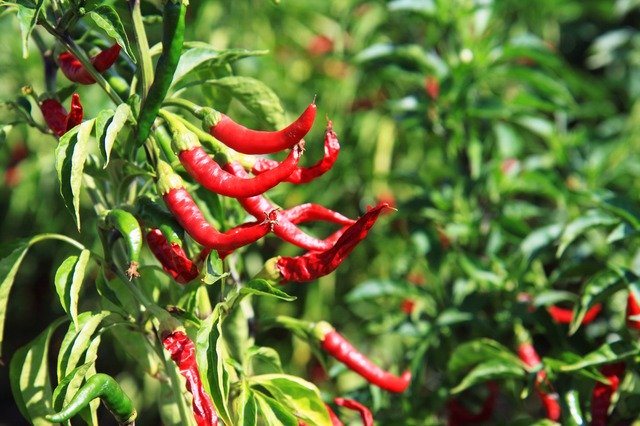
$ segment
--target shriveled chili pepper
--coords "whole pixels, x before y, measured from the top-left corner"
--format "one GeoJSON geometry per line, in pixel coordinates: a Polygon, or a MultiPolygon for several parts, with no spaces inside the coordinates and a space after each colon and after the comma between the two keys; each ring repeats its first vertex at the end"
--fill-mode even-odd
{"type": "MultiPolygon", "coordinates": [[[[552,305],[546,308],[552,319],[557,323],[562,324],[568,324],[572,322],[573,316],[573,310],[559,307],[555,305],[552,305]]],[[[602,305],[599,303],[597,303],[587,311],[581,323],[581,324],[586,325],[590,323],[595,320],[595,319],[602,309],[602,305]]]]}
{"type": "MultiPolygon", "coordinates": [[[[329,121],[325,132],[324,147],[324,157],[311,167],[297,167],[293,172],[286,180],[286,182],[297,184],[307,183],[321,176],[332,168],[337,159],[340,149],[339,141],[332,127],[332,122],[329,121]]],[[[252,168],[252,173],[258,175],[269,171],[279,166],[279,163],[275,160],[264,158],[257,159],[252,168]]]]}
{"type": "Polygon", "coordinates": [[[292,147],[301,141],[311,128],[315,119],[317,107],[313,101],[297,119],[288,126],[278,131],[273,132],[252,130],[240,125],[224,114],[213,110],[204,116],[203,125],[209,129],[210,134],[223,143],[236,151],[246,154],[267,154],[279,152],[292,147]]]}
{"type": "Polygon", "coordinates": [[[592,392],[591,409],[591,426],[606,426],[608,423],[608,412],[612,396],[617,390],[625,372],[625,364],[620,362],[603,366],[600,371],[608,380],[607,384],[597,381],[592,392]]]}
{"type": "Polygon", "coordinates": [[[133,214],[121,209],[113,209],[106,214],[105,221],[107,226],[115,228],[123,238],[127,247],[129,258],[129,266],[126,272],[128,277],[131,279],[139,276],[138,269],[143,242],[142,231],[138,221],[133,214]]]}
{"type": "Polygon", "coordinates": [[[367,407],[352,399],[339,397],[334,399],[334,401],[337,405],[354,410],[359,411],[364,426],[373,426],[374,420],[371,412],[367,407]]]}
{"type": "Polygon", "coordinates": [[[184,40],[185,18],[188,2],[184,0],[167,0],[163,10],[163,27],[162,52],[156,66],[153,82],[141,106],[135,138],[136,146],[141,146],[149,136],[151,128],[170,87],[181,55],[184,40]]]}
{"type": "Polygon", "coordinates": [[[460,403],[457,399],[453,399],[448,402],[449,413],[448,426],[457,426],[467,424],[475,424],[485,422],[489,420],[493,413],[499,390],[498,384],[495,382],[487,382],[486,386],[489,392],[488,396],[484,401],[480,410],[476,413],[472,413],[460,403]]]}
{"type": "Polygon", "coordinates": [[[388,391],[398,393],[404,392],[410,384],[411,378],[411,372],[407,370],[399,377],[381,369],[355,348],[351,344],[347,339],[336,331],[329,323],[323,321],[316,324],[313,330],[313,334],[321,343],[321,347],[331,356],[343,363],[353,371],[357,373],[366,379],[370,383],[388,391]]]}
{"type": "Polygon", "coordinates": [[[83,116],[83,108],[81,104],[79,95],[74,93],[71,99],[70,110],[69,114],[60,102],[54,99],[45,99],[40,106],[44,119],[48,126],[57,136],[61,136],[74,127],[82,122],[83,116]]]}
{"type": "Polygon", "coordinates": [[[635,316],[640,316],[640,306],[633,292],[629,292],[627,302],[626,312],[626,316],[627,320],[626,321],[627,327],[633,329],[640,330],[640,320],[634,319],[629,318],[635,316]]]}
{"type": "Polygon", "coordinates": [[[358,219],[355,223],[344,230],[339,238],[330,249],[323,251],[310,251],[301,256],[293,257],[279,257],[267,261],[264,272],[270,279],[279,279],[283,282],[303,282],[313,280],[333,272],[366,236],[383,210],[389,206],[386,204],[382,204],[371,209],[358,219]]]}
{"type": "MultiPolygon", "coordinates": [[[[536,373],[535,388],[546,410],[547,416],[550,420],[559,421],[561,409],[558,400],[558,395],[555,393],[549,393],[545,388],[545,384],[548,388],[549,385],[545,371],[542,369],[536,373]]],[[[531,341],[527,339],[519,345],[518,350],[519,358],[530,368],[541,366],[542,362],[531,341]]]]}
{"type": "MultiPolygon", "coordinates": [[[[58,61],[60,69],[65,76],[71,81],[77,83],[87,85],[92,84],[96,82],[94,78],[76,57],[71,52],[63,52],[58,57],[58,61]]],[[[109,48],[104,50],[95,56],[90,60],[95,69],[100,73],[104,72],[114,64],[119,55],[121,48],[117,43],[109,48]]]]}
{"type": "Polygon", "coordinates": [[[149,247],[162,266],[164,271],[170,275],[175,281],[181,284],[186,284],[198,277],[199,273],[197,265],[189,259],[181,246],[176,243],[169,243],[163,234],[159,229],[152,229],[147,234],[146,239],[149,247]]]}
{"type": "Polygon", "coordinates": [[[176,331],[163,338],[163,345],[170,355],[172,359],[178,367],[182,376],[186,379],[186,390],[192,394],[192,408],[196,422],[200,426],[211,426],[218,425],[218,417],[210,397],[205,391],[200,376],[196,359],[196,352],[195,345],[183,331],[176,331]]]}
{"type": "Polygon", "coordinates": [[[173,142],[177,149],[180,160],[188,173],[205,188],[218,194],[231,197],[251,197],[265,192],[284,180],[295,170],[302,153],[302,147],[298,145],[294,146],[287,158],[274,169],[253,178],[237,176],[229,172],[231,166],[229,162],[223,168],[206,153],[200,144],[196,135],[190,131],[181,123],[176,120],[170,120],[169,124],[173,134],[173,142]]]}
{"type": "Polygon", "coordinates": [[[136,410],[131,400],[124,392],[118,383],[109,375],[98,373],[88,378],[84,385],[79,389],[68,404],[59,412],[54,414],[46,415],[45,418],[51,422],[60,423],[68,420],[77,414],[86,407],[96,398],[100,398],[121,426],[122,425],[133,425],[137,415],[136,410]]]}
{"type": "Polygon", "coordinates": [[[158,175],[158,189],[170,211],[185,230],[196,242],[208,248],[220,251],[231,251],[254,242],[266,235],[270,231],[272,224],[267,220],[241,225],[222,233],[215,229],[211,224],[207,222],[202,213],[188,192],[183,186],[182,179],[176,174],[167,163],[160,160],[157,167],[158,175]]]}

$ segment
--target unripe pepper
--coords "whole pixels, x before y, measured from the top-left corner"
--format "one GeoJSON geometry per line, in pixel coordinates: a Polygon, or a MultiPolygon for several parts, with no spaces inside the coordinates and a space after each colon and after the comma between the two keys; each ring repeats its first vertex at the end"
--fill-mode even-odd
{"type": "Polygon", "coordinates": [[[210,249],[221,251],[231,251],[254,242],[265,236],[270,230],[272,225],[266,216],[263,222],[253,222],[238,226],[222,233],[209,224],[192,198],[183,186],[182,179],[176,174],[167,163],[160,161],[157,166],[158,178],[158,190],[172,214],[189,235],[198,243],[210,249]]]}
{"type": "Polygon", "coordinates": [[[125,241],[127,247],[129,259],[129,265],[126,272],[129,279],[140,276],[137,270],[139,265],[140,255],[143,243],[142,230],[137,219],[130,213],[124,210],[118,209],[113,209],[106,214],[105,221],[107,226],[116,229],[125,241]]]}
{"type": "MultiPolygon", "coordinates": [[[[81,84],[88,85],[96,82],[92,75],[87,71],[79,60],[71,52],[64,52],[59,55],[58,60],[59,65],[62,72],[70,81],[81,84]]],[[[114,64],[119,55],[121,48],[117,43],[109,48],[104,50],[90,60],[95,69],[100,73],[104,72],[114,64]]]]}
{"type": "Polygon", "coordinates": [[[192,407],[195,419],[198,426],[213,426],[218,425],[218,417],[210,397],[205,391],[200,376],[196,359],[196,353],[195,345],[183,331],[175,331],[163,338],[163,345],[170,355],[172,359],[178,367],[182,376],[186,379],[186,390],[192,394],[192,407]]]}
{"type": "Polygon", "coordinates": [[[83,116],[83,108],[80,102],[80,98],[78,94],[74,93],[71,98],[70,111],[68,113],[61,103],[54,99],[46,99],[39,105],[44,118],[48,126],[57,136],[61,136],[74,127],[82,122],[83,116]]]}
{"type": "MultiPolygon", "coordinates": [[[[324,157],[311,167],[297,167],[286,180],[286,182],[297,184],[307,183],[321,176],[331,169],[337,159],[340,148],[339,142],[335,133],[333,130],[331,121],[329,121],[325,132],[324,147],[324,157]]],[[[279,164],[277,161],[265,158],[257,159],[252,168],[252,173],[256,175],[264,173],[276,168],[279,164]]]]}
{"type": "Polygon", "coordinates": [[[592,418],[591,426],[606,426],[608,423],[608,412],[612,396],[617,390],[624,375],[625,365],[622,361],[618,363],[603,366],[600,371],[607,379],[608,383],[597,382],[594,387],[592,395],[591,406],[591,414],[592,418]]]}
{"type": "Polygon", "coordinates": [[[60,423],[69,420],[83,409],[88,406],[90,402],[96,398],[100,398],[121,426],[122,425],[133,425],[137,416],[137,413],[130,398],[124,392],[119,385],[112,377],[105,374],[98,373],[90,377],[85,383],[76,393],[68,404],[59,412],[54,414],[46,415],[45,418],[51,422],[60,423]]]}
{"type": "Polygon", "coordinates": [[[317,107],[313,101],[296,120],[286,127],[278,131],[273,132],[252,130],[240,125],[224,114],[210,109],[204,117],[203,124],[210,134],[223,143],[238,152],[246,154],[267,154],[279,152],[294,147],[309,132],[315,119],[317,107]]]}
{"type": "Polygon", "coordinates": [[[326,351],[328,354],[346,365],[350,369],[363,377],[370,383],[388,391],[398,393],[404,392],[410,384],[411,378],[411,373],[407,370],[399,377],[383,370],[372,362],[364,355],[352,346],[351,343],[340,334],[329,324],[325,322],[319,322],[313,329],[314,336],[320,341],[322,349],[326,351]]]}
{"type": "Polygon", "coordinates": [[[294,146],[286,159],[275,168],[252,178],[246,177],[239,177],[229,172],[226,165],[224,169],[206,153],[200,144],[196,135],[190,131],[179,121],[166,116],[173,134],[173,142],[178,151],[179,158],[188,173],[205,188],[220,195],[235,197],[248,197],[262,194],[287,178],[296,168],[302,152],[302,147],[298,145],[294,146]]]}

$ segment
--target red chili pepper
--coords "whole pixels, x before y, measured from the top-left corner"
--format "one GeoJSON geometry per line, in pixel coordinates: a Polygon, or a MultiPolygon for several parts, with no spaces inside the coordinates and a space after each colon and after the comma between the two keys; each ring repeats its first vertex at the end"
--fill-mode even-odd
{"type": "MultiPolygon", "coordinates": [[[[64,75],[71,81],[77,83],[87,85],[95,83],[95,80],[78,59],[71,52],[63,52],[58,57],[59,66],[64,75]]],[[[98,72],[102,73],[112,66],[118,58],[121,48],[117,43],[109,48],[104,50],[90,59],[91,63],[98,72]]]]}
{"type": "MultiPolygon", "coordinates": [[[[324,147],[324,155],[322,159],[312,166],[308,167],[297,167],[293,172],[286,180],[286,182],[297,184],[307,183],[321,176],[332,168],[337,159],[340,149],[339,141],[332,127],[332,122],[329,121],[325,132],[324,147]]],[[[256,175],[267,173],[280,165],[277,161],[265,158],[257,159],[252,168],[252,173],[256,175]]]]}
{"type": "Polygon", "coordinates": [[[354,410],[356,410],[359,412],[364,426],[373,426],[374,420],[371,412],[367,407],[352,399],[348,399],[339,397],[334,399],[334,401],[337,405],[354,410]]]}
{"type": "Polygon", "coordinates": [[[327,410],[332,424],[332,426],[344,426],[344,425],[341,421],[337,415],[333,410],[328,404],[325,404],[327,410]]]}
{"type": "Polygon", "coordinates": [[[23,144],[18,144],[12,148],[10,156],[9,162],[5,171],[4,178],[4,182],[7,187],[14,187],[19,184],[20,180],[20,174],[18,168],[19,163],[23,161],[29,154],[27,147],[23,144]]]}
{"type": "MultiPolygon", "coordinates": [[[[560,406],[558,400],[558,395],[555,393],[550,394],[545,390],[543,385],[549,385],[545,370],[541,370],[537,372],[536,377],[535,388],[546,410],[547,416],[550,420],[557,421],[560,417],[560,406]]],[[[518,348],[518,354],[521,360],[529,367],[535,367],[541,364],[541,360],[533,345],[529,342],[523,342],[518,348]]]]}
{"type": "Polygon", "coordinates": [[[411,378],[411,372],[407,370],[399,377],[381,369],[353,347],[349,341],[335,330],[331,325],[325,322],[320,322],[315,326],[314,333],[317,338],[321,341],[322,348],[330,355],[363,377],[370,383],[388,391],[398,393],[404,392],[410,384],[411,378]]]}
{"type": "Polygon", "coordinates": [[[436,100],[439,96],[440,88],[440,86],[439,82],[436,77],[432,76],[430,76],[425,79],[425,83],[424,84],[426,93],[427,93],[432,100],[436,100]]]}
{"type": "Polygon", "coordinates": [[[408,315],[410,315],[413,311],[415,309],[416,303],[414,300],[410,299],[404,299],[401,304],[401,310],[408,315]]]}
{"type": "Polygon", "coordinates": [[[279,274],[275,274],[281,278],[283,282],[289,281],[298,282],[310,281],[330,273],[336,269],[346,258],[361,240],[365,238],[371,228],[375,223],[380,214],[389,205],[385,204],[381,204],[367,212],[352,225],[348,227],[330,249],[323,251],[311,251],[303,255],[295,257],[282,257],[275,259],[275,266],[279,274]]]}
{"type": "MultiPolygon", "coordinates": [[[[552,319],[557,323],[562,324],[568,324],[572,322],[573,316],[573,309],[568,309],[562,308],[555,305],[552,305],[546,308],[552,319]]],[[[602,305],[598,303],[587,311],[581,323],[581,324],[586,325],[592,322],[597,316],[602,309],[602,305]]]]}
{"type": "Polygon", "coordinates": [[[189,235],[198,243],[208,248],[221,251],[231,251],[254,242],[266,235],[270,230],[272,225],[268,220],[244,224],[231,229],[223,233],[220,232],[207,222],[202,213],[188,192],[183,186],[182,180],[171,168],[167,163],[160,161],[158,165],[158,188],[167,206],[176,219],[189,235]]]}
{"type": "Polygon", "coordinates": [[[209,133],[223,143],[238,152],[248,154],[266,154],[278,152],[290,148],[299,143],[312,127],[316,114],[317,107],[314,100],[297,119],[288,126],[278,131],[271,132],[251,130],[233,121],[226,115],[216,111],[204,118],[206,125],[210,127],[209,133]]]}
{"type": "Polygon", "coordinates": [[[448,402],[448,406],[450,413],[448,421],[448,426],[457,426],[467,424],[475,424],[485,422],[489,420],[493,413],[499,390],[499,385],[495,382],[487,382],[486,385],[489,391],[489,394],[483,403],[480,411],[474,414],[470,412],[456,399],[453,399],[448,402]]]}
{"type": "Polygon", "coordinates": [[[626,319],[627,327],[633,329],[640,330],[640,320],[628,319],[633,316],[637,316],[640,315],[640,306],[637,301],[635,295],[631,292],[629,292],[627,302],[626,313],[627,321],[626,319]]]}
{"type": "Polygon", "coordinates": [[[592,421],[590,426],[606,426],[608,423],[608,412],[612,396],[617,390],[624,375],[625,365],[623,362],[603,366],[600,371],[608,380],[608,385],[598,381],[594,387],[592,395],[591,408],[592,421]]]}
{"type": "Polygon", "coordinates": [[[188,283],[198,277],[199,273],[198,268],[187,256],[182,247],[176,243],[169,243],[165,237],[159,229],[152,229],[147,234],[146,239],[149,247],[164,269],[173,279],[179,283],[184,284],[188,283]]]}
{"type": "Polygon", "coordinates": [[[181,375],[186,379],[186,388],[192,395],[192,407],[195,419],[198,426],[213,426],[218,425],[218,417],[210,397],[205,391],[202,384],[196,360],[196,351],[193,343],[183,331],[175,331],[163,339],[163,344],[180,370],[181,375]]]}
{"type": "Polygon", "coordinates": [[[74,127],[82,122],[83,114],[83,108],[81,104],[79,95],[75,93],[71,97],[70,112],[68,113],[61,103],[54,99],[45,99],[40,106],[43,116],[48,126],[57,136],[61,136],[74,127]]]}
{"type": "MultiPolygon", "coordinates": [[[[296,224],[312,220],[324,220],[335,223],[346,225],[356,222],[338,213],[314,204],[305,204],[287,210],[281,211],[263,196],[259,195],[251,197],[237,199],[245,210],[256,218],[264,217],[265,212],[270,212],[270,220],[274,223],[273,230],[274,234],[285,241],[307,250],[322,251],[330,249],[345,231],[345,227],[333,234],[329,238],[322,240],[312,237],[297,227],[296,224]]],[[[229,172],[239,177],[247,176],[247,172],[239,164],[229,163],[226,167],[229,172]]]]}

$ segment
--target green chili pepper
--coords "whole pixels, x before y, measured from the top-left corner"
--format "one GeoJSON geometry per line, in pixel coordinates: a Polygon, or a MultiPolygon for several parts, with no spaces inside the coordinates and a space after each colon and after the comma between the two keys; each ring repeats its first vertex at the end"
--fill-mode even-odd
{"type": "Polygon", "coordinates": [[[136,136],[136,148],[142,145],[148,137],[152,126],[171,84],[180,57],[184,39],[185,19],[187,4],[186,0],[168,0],[165,5],[163,13],[163,37],[162,41],[163,49],[155,70],[155,77],[147,95],[143,102],[138,119],[138,126],[136,136]]]}
{"type": "Polygon", "coordinates": [[[130,279],[139,276],[137,270],[143,243],[142,231],[137,219],[134,215],[124,210],[119,209],[115,209],[108,212],[105,218],[106,226],[115,228],[125,240],[127,246],[130,262],[127,274],[130,279]]]}
{"type": "Polygon", "coordinates": [[[45,416],[48,421],[55,422],[62,422],[68,420],[90,404],[89,403],[96,398],[101,398],[103,402],[119,423],[123,425],[129,425],[133,424],[137,416],[137,412],[131,400],[124,392],[117,382],[109,375],[99,373],[90,377],[82,387],[77,392],[68,404],[60,412],[45,416]]]}
{"type": "Polygon", "coordinates": [[[148,196],[141,196],[136,201],[136,213],[140,218],[145,227],[155,229],[159,229],[167,241],[171,244],[177,244],[183,247],[184,233],[183,229],[171,214],[171,213],[162,206],[155,200],[148,196]]]}

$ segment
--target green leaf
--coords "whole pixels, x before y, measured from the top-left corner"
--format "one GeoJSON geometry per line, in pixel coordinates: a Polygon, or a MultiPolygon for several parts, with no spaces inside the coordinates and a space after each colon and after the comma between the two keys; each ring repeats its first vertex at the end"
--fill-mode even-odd
{"type": "Polygon", "coordinates": [[[71,256],[66,259],[57,270],[54,281],[55,285],[62,307],[70,316],[76,327],[78,327],[77,312],[78,297],[84,278],[86,268],[90,255],[90,250],[83,250],[79,256],[71,256]]]}
{"type": "Polygon", "coordinates": [[[57,376],[60,381],[73,370],[78,365],[80,360],[90,347],[94,338],[94,334],[102,322],[111,313],[107,311],[103,311],[96,314],[89,312],[84,312],[78,315],[78,327],[71,323],[66,334],[63,339],[58,355],[57,370],[57,376]]]}
{"type": "Polygon", "coordinates": [[[223,422],[227,424],[232,424],[230,412],[227,402],[229,400],[230,384],[228,366],[225,360],[229,359],[229,354],[223,338],[221,322],[221,310],[222,304],[218,304],[211,315],[201,323],[201,327],[198,330],[196,341],[196,352],[197,360],[204,388],[211,396],[217,412],[223,422]]]}
{"type": "Polygon", "coordinates": [[[240,394],[234,401],[234,410],[237,414],[237,420],[234,424],[241,426],[256,426],[258,418],[257,419],[258,409],[256,399],[251,388],[243,384],[240,394]]]}
{"type": "Polygon", "coordinates": [[[277,351],[269,347],[261,347],[253,346],[247,350],[245,365],[250,365],[252,370],[258,374],[273,373],[283,373],[280,357],[277,351]]]}
{"type": "Polygon", "coordinates": [[[25,110],[22,105],[16,102],[10,101],[4,101],[0,103],[0,125],[5,125],[23,123],[29,122],[30,113],[25,110]]]}
{"type": "Polygon", "coordinates": [[[17,15],[20,26],[22,37],[22,44],[23,58],[28,58],[28,44],[31,33],[36,24],[39,15],[45,3],[45,0],[37,0],[35,4],[29,0],[18,0],[17,2],[18,11],[17,15]]]}
{"type": "Polygon", "coordinates": [[[626,221],[636,230],[640,229],[640,211],[634,203],[625,197],[609,192],[602,191],[593,194],[593,200],[603,208],[626,221]]]}
{"type": "Polygon", "coordinates": [[[253,376],[248,379],[251,386],[259,386],[265,388],[276,400],[287,408],[299,418],[308,423],[319,426],[331,426],[332,424],[317,387],[312,383],[297,377],[284,374],[264,374],[266,375],[253,376]]]}
{"type": "Polygon", "coordinates": [[[273,297],[287,301],[291,301],[296,300],[297,297],[289,295],[283,291],[271,285],[267,280],[261,279],[253,279],[240,289],[240,294],[244,296],[252,294],[273,297]]]}
{"type": "Polygon", "coordinates": [[[574,309],[576,312],[569,327],[569,335],[574,334],[579,328],[588,310],[599,301],[603,301],[616,292],[625,288],[627,283],[626,279],[631,278],[632,275],[628,271],[606,270],[589,279],[582,290],[582,294],[577,305],[574,309]]]}
{"type": "Polygon", "coordinates": [[[75,393],[80,387],[86,376],[89,369],[95,363],[91,362],[88,362],[77,367],[61,380],[55,389],[52,396],[53,410],[57,412],[61,410],[70,400],[75,394],[75,393]]]}
{"type": "Polygon", "coordinates": [[[115,39],[118,44],[124,49],[131,60],[135,63],[136,61],[136,57],[131,49],[125,29],[117,12],[110,5],[102,5],[88,13],[89,16],[95,23],[99,27],[109,36],[115,39]]]}
{"type": "Polygon", "coordinates": [[[516,379],[524,377],[526,373],[519,361],[516,363],[506,362],[502,359],[498,360],[491,360],[483,362],[474,368],[464,377],[460,383],[451,390],[451,394],[457,394],[477,384],[483,383],[491,380],[516,379]]]}
{"type": "Polygon", "coordinates": [[[436,6],[434,0],[394,0],[389,2],[387,6],[389,11],[393,12],[400,11],[406,11],[415,12],[420,14],[424,16],[433,16],[436,12],[436,6]]]}
{"type": "Polygon", "coordinates": [[[61,194],[66,205],[75,220],[78,230],[80,230],[80,218],[79,214],[80,202],[80,191],[82,184],[84,165],[89,152],[89,142],[95,119],[84,122],[69,131],[62,136],[55,151],[56,165],[61,194]]]}
{"type": "Polygon", "coordinates": [[[14,282],[16,274],[23,259],[30,245],[30,240],[20,240],[8,245],[2,245],[2,253],[10,253],[0,261],[0,356],[1,354],[4,332],[4,326],[7,310],[9,295],[14,282]]]}
{"type": "Polygon", "coordinates": [[[233,62],[243,58],[264,55],[269,51],[261,50],[233,49],[221,50],[214,49],[212,46],[202,43],[189,43],[191,47],[182,53],[173,80],[172,84],[175,85],[185,77],[192,73],[192,71],[200,67],[205,66],[213,67],[233,62]]]}
{"type": "Polygon", "coordinates": [[[259,392],[255,392],[254,395],[255,399],[258,404],[260,417],[264,420],[261,424],[270,425],[297,426],[298,422],[295,416],[292,415],[290,411],[280,403],[274,399],[259,392]]]}
{"type": "Polygon", "coordinates": [[[272,126],[277,129],[286,126],[287,122],[283,108],[278,97],[275,92],[261,81],[250,77],[236,76],[231,76],[213,80],[207,80],[205,83],[213,85],[225,91],[233,97],[240,101],[247,109],[272,126]]]}
{"type": "Polygon", "coordinates": [[[34,425],[51,425],[44,419],[44,415],[51,413],[52,388],[49,375],[48,356],[50,338],[55,331],[67,318],[59,318],[47,327],[41,334],[28,344],[17,350],[11,360],[9,372],[11,387],[14,398],[23,416],[34,425]]]}
{"type": "Polygon", "coordinates": [[[394,297],[403,299],[418,294],[418,293],[414,286],[405,281],[377,280],[368,280],[358,285],[346,295],[346,302],[351,303],[373,299],[394,297]]]}
{"type": "Polygon", "coordinates": [[[637,343],[629,341],[620,340],[610,343],[605,343],[596,350],[585,355],[576,363],[566,365],[561,367],[560,370],[564,372],[574,371],[586,368],[587,367],[596,366],[616,362],[638,355],[640,352],[640,348],[637,343]]]}
{"type": "MultiPolygon", "coordinates": [[[[105,156],[105,163],[103,167],[104,169],[108,166],[112,149],[119,133],[123,128],[127,121],[127,120],[132,113],[131,108],[128,104],[124,103],[117,107],[111,121],[106,129],[106,132],[104,138],[104,143],[102,146],[103,155],[105,156]]],[[[102,141],[99,138],[99,140],[102,145],[102,141]]]]}
{"type": "Polygon", "coordinates": [[[562,231],[562,225],[558,224],[553,224],[535,230],[522,241],[520,245],[520,249],[528,260],[529,261],[533,260],[541,252],[555,241],[560,235],[562,231]]]}
{"type": "Polygon", "coordinates": [[[179,404],[184,403],[176,399],[172,388],[169,383],[161,382],[160,385],[160,394],[158,402],[160,418],[163,425],[170,426],[184,426],[181,417],[179,404]]]}
{"type": "Polygon", "coordinates": [[[503,345],[494,340],[486,338],[483,338],[460,344],[451,355],[448,364],[448,370],[452,375],[456,375],[471,367],[476,364],[492,360],[500,361],[505,364],[520,365],[519,358],[513,352],[503,345]]]}
{"type": "Polygon", "coordinates": [[[108,125],[111,121],[115,111],[111,109],[100,110],[95,119],[95,131],[96,139],[98,142],[102,151],[103,156],[106,158],[106,152],[104,152],[104,142],[103,138],[105,134],[108,125]]]}
{"type": "Polygon", "coordinates": [[[568,224],[564,230],[560,239],[559,246],[556,255],[558,258],[562,256],[567,247],[576,239],[587,230],[596,226],[609,226],[617,224],[619,220],[612,216],[603,212],[596,210],[591,210],[568,224]]]}

